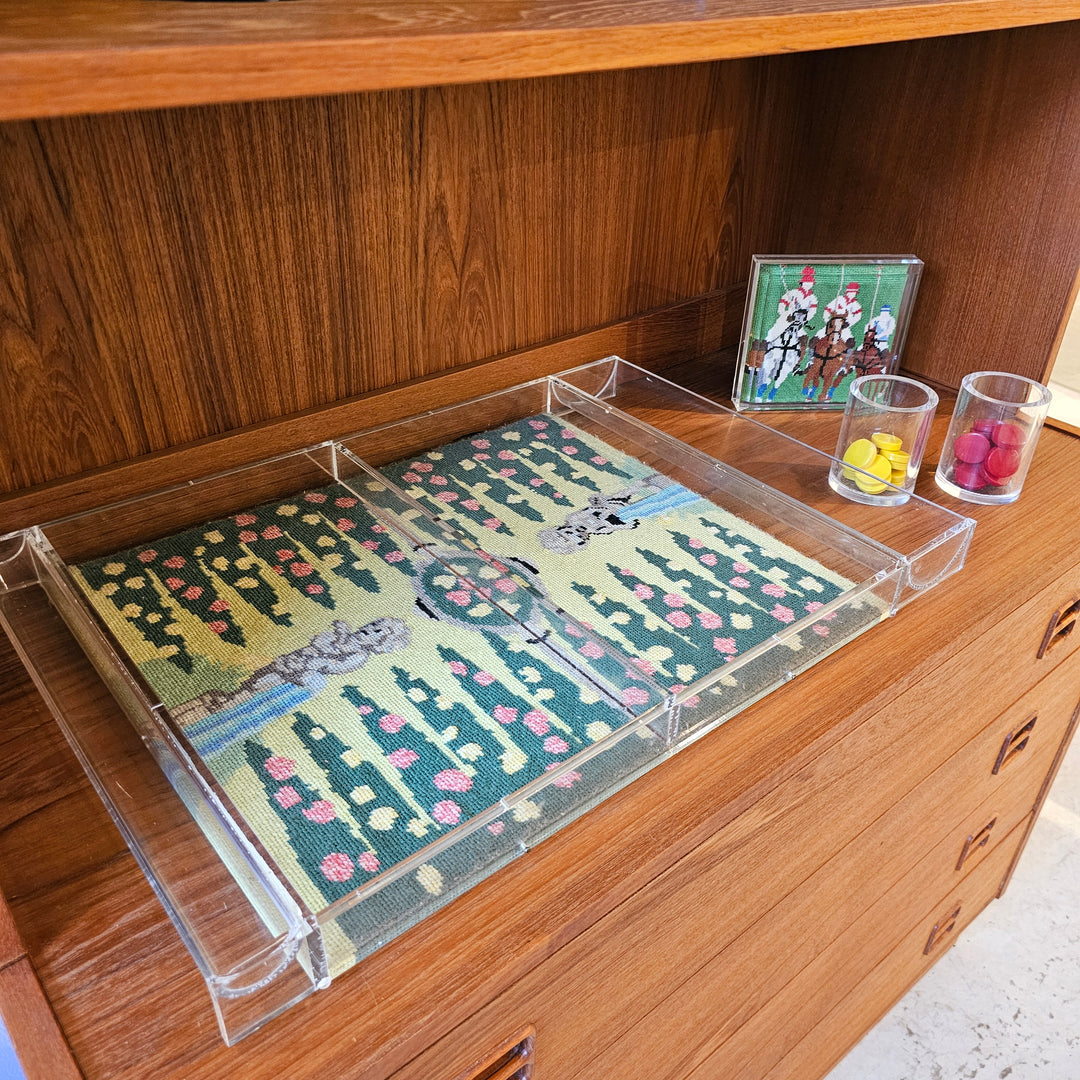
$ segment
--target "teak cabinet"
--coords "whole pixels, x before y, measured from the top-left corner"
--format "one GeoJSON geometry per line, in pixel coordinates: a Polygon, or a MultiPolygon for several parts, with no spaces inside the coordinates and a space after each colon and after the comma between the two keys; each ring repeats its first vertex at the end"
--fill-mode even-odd
{"type": "MultiPolygon", "coordinates": [[[[1045,376],[1074,292],[1080,248],[1080,75],[1080,4],[981,0],[702,4],[689,16],[675,3],[429,6],[316,1],[264,6],[62,2],[48,9],[8,0],[0,19],[0,534],[264,456],[471,396],[615,352],[724,399],[752,252],[915,252],[927,263],[904,364],[947,389],[978,367],[1045,376]]],[[[982,510],[965,569],[930,595],[712,732],[230,1050],[220,1042],[198,973],[7,642],[0,647],[5,750],[0,771],[0,886],[13,918],[1,926],[0,1006],[34,1077],[266,1077],[423,1080],[820,1077],[1004,887],[1076,723],[1080,686],[1080,557],[1075,439],[1047,430],[1019,502],[982,510]]],[[[772,419],[828,450],[836,429],[819,416],[772,419]]],[[[950,404],[945,401],[917,491],[944,501],[931,479],[950,404]]],[[[86,709],[113,707],[88,684],[86,709]]]]}

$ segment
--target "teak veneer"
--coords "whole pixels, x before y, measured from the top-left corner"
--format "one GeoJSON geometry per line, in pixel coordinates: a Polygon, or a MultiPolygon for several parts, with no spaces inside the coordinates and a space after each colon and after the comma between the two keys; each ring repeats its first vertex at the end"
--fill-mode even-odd
{"type": "MultiPolygon", "coordinates": [[[[976,367],[1046,376],[1078,275],[1080,5],[1046,0],[813,0],[735,3],[383,4],[321,0],[267,5],[0,1],[0,534],[426,410],[617,352],[718,399],[726,398],[752,252],[913,251],[927,263],[904,364],[947,390],[976,367]]],[[[32,1080],[215,1080],[219,1077],[367,1080],[819,1078],[1005,886],[1078,720],[1080,634],[1046,634],[1080,596],[1076,438],[1047,430],[1017,504],[973,509],[946,498],[931,481],[950,406],[944,401],[917,491],[978,519],[965,570],[639,779],[231,1049],[221,1043],[200,976],[8,642],[0,640],[0,894],[0,1006],[32,1080]]],[[[70,708],[109,718],[118,706],[75,647],[52,654],[70,708]]],[[[837,417],[771,414],[767,421],[831,452],[837,417]]],[[[39,599],[41,628],[59,617],[39,599]]]]}

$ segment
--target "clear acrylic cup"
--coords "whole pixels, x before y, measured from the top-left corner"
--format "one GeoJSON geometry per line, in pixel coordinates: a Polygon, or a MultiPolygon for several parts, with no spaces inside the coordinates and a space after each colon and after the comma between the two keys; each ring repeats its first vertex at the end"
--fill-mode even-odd
{"type": "Polygon", "coordinates": [[[1009,503],[1018,499],[1052,396],[1048,388],[1033,380],[1005,372],[981,371],[968,374],[963,378],[936,474],[937,485],[951,495],[966,501],[987,504],[1009,503]]]}
{"type": "Polygon", "coordinates": [[[864,504],[891,506],[903,504],[910,498],[926,446],[938,400],[937,392],[915,380],[897,375],[868,375],[855,380],[850,387],[834,461],[829,476],[830,487],[844,497],[864,504]]]}

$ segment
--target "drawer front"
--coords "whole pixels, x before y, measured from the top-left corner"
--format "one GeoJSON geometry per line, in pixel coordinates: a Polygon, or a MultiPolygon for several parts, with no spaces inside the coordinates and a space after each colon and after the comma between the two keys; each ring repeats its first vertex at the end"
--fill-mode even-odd
{"type": "MultiPolygon", "coordinates": [[[[754,924],[752,928],[692,974],[640,1022],[629,1029],[580,1075],[591,1080],[616,1080],[628,1060],[653,1080],[673,1080],[686,1076],[732,1037],[830,943],[843,942],[862,916],[900,879],[905,879],[911,907],[930,906],[997,849],[1030,815],[1076,710],[1080,664],[1055,671],[1022,701],[1012,706],[754,924]],[[1002,747],[1011,747],[1002,766],[1002,747]]],[[[892,911],[877,940],[879,956],[885,955],[901,926],[892,911]]],[[[736,1075],[743,1038],[724,1053],[729,1076],[736,1075]]],[[[780,1045],[776,1035],[767,1044],[780,1045]]]]}
{"type": "MultiPolygon", "coordinates": [[[[1021,823],[1001,846],[935,905],[930,913],[909,922],[900,942],[867,973],[853,970],[843,957],[833,957],[813,973],[827,991],[828,1009],[771,1067],[727,1072],[720,1054],[692,1074],[692,1080],[745,1080],[749,1076],[770,1080],[817,1080],[825,1075],[957,939],[961,932],[995,897],[1003,874],[1022,840],[1026,825],[1021,823]]],[[[819,992],[813,985],[804,985],[780,1001],[772,1017],[785,1033],[800,1020],[804,997],[819,992]]],[[[887,905],[878,914],[879,921],[891,918],[887,905]]]]}
{"type": "MultiPolygon", "coordinates": [[[[920,716],[907,707],[891,709],[867,722],[777,789],[396,1074],[397,1079],[453,1077],[524,1023],[536,1023],[536,1076],[562,1080],[584,1071],[590,1078],[604,1075],[605,1062],[613,1063],[612,1077],[629,1062],[649,1057],[649,1076],[685,1075],[671,1064],[708,1051],[702,1035],[731,1031],[919,859],[949,827],[948,856],[939,851],[936,865],[953,875],[968,833],[984,828],[982,802],[993,792],[1003,793],[991,832],[994,842],[1030,809],[1068,721],[1066,679],[1045,686],[1041,713],[1022,750],[1018,736],[1006,765],[993,772],[1003,743],[1024,717],[1019,703],[950,756],[959,726],[924,699],[920,716]],[[764,963],[759,948],[728,948],[768,915],[784,936],[784,946],[764,963]],[[657,1009],[670,1016],[659,1029],[679,1035],[657,1041],[657,1009]],[[947,759],[928,779],[935,757],[947,759]]],[[[970,844],[960,872],[971,868],[998,846],[980,835],[970,844]]]]}

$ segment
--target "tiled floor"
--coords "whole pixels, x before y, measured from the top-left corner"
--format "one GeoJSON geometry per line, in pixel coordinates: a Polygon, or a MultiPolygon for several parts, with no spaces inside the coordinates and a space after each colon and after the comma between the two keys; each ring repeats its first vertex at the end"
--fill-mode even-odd
{"type": "Polygon", "coordinates": [[[826,1078],[837,1080],[1080,1080],[1080,737],[1068,753],[1006,894],[992,904],[935,966],[826,1078]]]}

